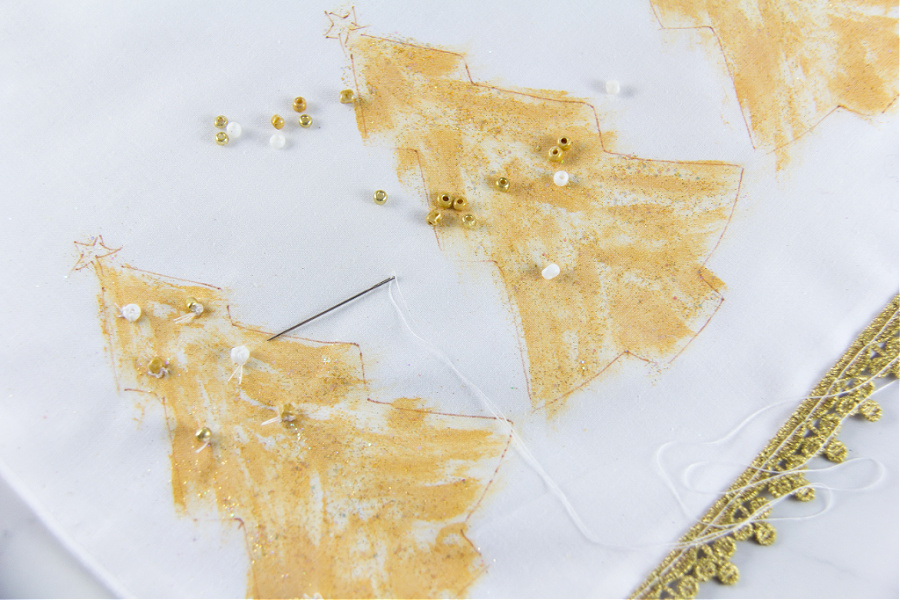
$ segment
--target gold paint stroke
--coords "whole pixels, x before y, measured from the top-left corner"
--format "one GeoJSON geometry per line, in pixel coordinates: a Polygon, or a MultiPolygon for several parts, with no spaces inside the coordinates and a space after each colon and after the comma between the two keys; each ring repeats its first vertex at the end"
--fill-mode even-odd
{"type": "Polygon", "coordinates": [[[244,532],[251,564],[247,593],[256,597],[429,597],[462,595],[484,569],[480,555],[466,537],[467,519],[484,495],[508,446],[507,424],[498,420],[433,413],[422,408],[421,400],[404,398],[389,404],[368,401],[360,351],[356,345],[281,338],[267,344],[268,333],[233,324],[223,290],[115,265],[92,250],[91,259],[79,259],[79,268],[92,264],[101,285],[100,310],[120,389],[148,393],[164,405],[170,431],[173,500],[183,511],[197,515],[216,508],[222,518],[238,520],[244,532]],[[230,360],[230,348],[246,344],[251,353],[239,384],[230,360]],[[200,316],[180,325],[173,320],[186,313],[185,299],[194,296],[206,308],[200,316]],[[122,305],[139,303],[144,314],[133,324],[118,316],[122,305]],[[167,361],[168,374],[158,379],[148,373],[148,362],[155,356],[167,361]],[[291,404],[297,421],[264,423],[291,404]],[[203,450],[194,433],[203,426],[212,430],[211,444],[203,450]]]}
{"type": "MultiPolygon", "coordinates": [[[[493,262],[516,316],[532,405],[552,413],[564,406],[560,401],[598,375],[619,358],[626,355],[653,362],[672,359],[703,329],[722,301],[723,284],[705,265],[731,218],[743,173],[739,167],[715,162],[673,162],[642,159],[605,152],[594,107],[563,92],[542,90],[512,91],[472,82],[463,55],[362,34],[348,26],[344,29],[357,89],[356,114],[360,133],[367,142],[396,148],[398,174],[405,183],[417,179],[428,200],[443,192],[465,195],[479,224],[472,228],[459,227],[458,213],[448,210],[436,232],[440,246],[457,257],[493,262]],[[562,163],[549,162],[547,153],[561,135],[573,142],[562,163]],[[549,263],[558,263],[563,273],[550,282],[539,273],[549,263]],[[568,186],[553,185],[553,172],[561,167],[572,176],[568,186]],[[510,180],[509,192],[498,191],[492,183],[502,175],[510,180]]],[[[422,207],[422,226],[426,228],[425,215],[434,206],[422,207]]]]}
{"type": "Polygon", "coordinates": [[[692,598],[698,594],[699,584],[715,578],[726,584],[736,583],[739,577],[738,567],[731,562],[738,541],[753,539],[762,546],[774,543],[776,535],[775,527],[767,521],[776,499],[789,495],[802,502],[814,499],[814,489],[805,476],[807,463],[819,454],[834,462],[842,462],[849,451],[837,436],[846,419],[856,414],[869,421],[878,421],[883,410],[870,396],[875,389],[874,378],[893,376],[900,377],[900,296],[893,299],[888,305],[858,337],[843,356],[816,386],[750,466],[681,540],[679,544],[634,592],[632,598],[692,598]]]}
{"type": "Polygon", "coordinates": [[[839,106],[862,115],[875,115],[888,109],[898,95],[898,26],[896,1],[878,0],[652,0],[659,22],[666,28],[709,27],[718,39],[755,147],[771,150],[783,147],[805,133],[839,106]]]}

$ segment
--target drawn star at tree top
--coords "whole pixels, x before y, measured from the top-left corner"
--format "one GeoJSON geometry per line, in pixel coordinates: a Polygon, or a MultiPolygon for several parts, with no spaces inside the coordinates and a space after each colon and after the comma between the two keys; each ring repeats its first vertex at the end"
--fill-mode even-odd
{"type": "Polygon", "coordinates": [[[106,246],[101,235],[91,237],[88,242],[74,242],[79,252],[79,256],[69,273],[83,269],[89,266],[99,264],[99,259],[111,256],[118,252],[122,248],[111,248],[106,246]]]}
{"type": "Polygon", "coordinates": [[[336,12],[326,11],[325,15],[329,19],[330,23],[329,27],[324,36],[329,39],[338,39],[342,47],[346,47],[351,33],[366,27],[358,24],[354,7],[350,9],[342,12],[336,12]]]}

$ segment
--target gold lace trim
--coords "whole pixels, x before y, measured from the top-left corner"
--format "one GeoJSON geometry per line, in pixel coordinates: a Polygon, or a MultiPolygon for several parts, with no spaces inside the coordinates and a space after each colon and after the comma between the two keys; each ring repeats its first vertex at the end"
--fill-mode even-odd
{"type": "Polygon", "coordinates": [[[847,447],[837,439],[843,420],[857,414],[869,421],[877,421],[883,412],[878,403],[869,397],[875,389],[874,378],[889,376],[900,377],[900,317],[900,296],[895,296],[878,317],[866,328],[743,473],[681,540],[678,545],[633,593],[631,598],[694,598],[701,583],[716,579],[725,585],[738,582],[739,570],[731,560],[736,548],[736,542],[752,539],[762,545],[771,545],[777,536],[774,526],[766,520],[776,499],[789,495],[800,501],[811,501],[816,493],[804,476],[807,463],[819,453],[834,462],[842,462],[848,453],[847,447]]]}

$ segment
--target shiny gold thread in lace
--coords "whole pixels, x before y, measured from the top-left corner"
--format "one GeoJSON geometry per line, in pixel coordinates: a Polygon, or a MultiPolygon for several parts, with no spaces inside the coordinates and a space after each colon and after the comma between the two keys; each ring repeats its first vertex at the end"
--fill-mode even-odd
{"type": "Polygon", "coordinates": [[[900,317],[900,296],[896,296],[881,313],[860,335],[843,356],[818,384],[753,462],[702,518],[680,541],[678,545],[634,592],[632,598],[691,598],[696,596],[701,583],[715,579],[724,584],[735,584],[739,578],[739,570],[731,560],[738,541],[753,539],[761,545],[771,545],[777,536],[774,526],[766,521],[776,500],[788,495],[800,501],[811,501],[816,493],[805,476],[806,465],[814,456],[821,455],[833,462],[841,462],[847,457],[848,449],[837,437],[844,420],[856,414],[869,421],[878,421],[882,411],[878,403],[870,397],[875,389],[874,378],[900,375],[900,317]]]}

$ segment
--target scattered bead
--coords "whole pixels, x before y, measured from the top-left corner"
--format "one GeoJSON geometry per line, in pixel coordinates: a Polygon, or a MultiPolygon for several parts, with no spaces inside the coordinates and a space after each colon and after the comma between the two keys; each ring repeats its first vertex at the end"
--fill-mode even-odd
{"type": "Polygon", "coordinates": [[[385,204],[388,196],[386,192],[382,190],[376,190],[373,195],[373,199],[376,204],[381,205],[385,204]]]}
{"type": "Polygon", "coordinates": [[[195,432],[195,438],[199,441],[203,443],[207,443],[210,441],[212,434],[211,430],[207,427],[202,427],[195,432]]]}
{"type": "Polygon", "coordinates": [[[549,159],[554,162],[562,162],[564,153],[558,146],[554,146],[549,150],[548,155],[549,159]]]}
{"type": "Polygon", "coordinates": [[[214,122],[214,126],[219,129],[225,128],[229,120],[224,116],[220,115],[215,118],[214,122]]]}
{"type": "Polygon", "coordinates": [[[468,228],[473,228],[477,224],[477,220],[475,216],[470,213],[465,213],[461,219],[462,225],[468,228]]]}
{"type": "Polygon", "coordinates": [[[271,135],[269,142],[270,146],[274,149],[280,149],[284,148],[286,144],[286,140],[285,136],[279,133],[271,135]]]}
{"type": "Polygon", "coordinates": [[[284,119],[280,115],[276,114],[271,117],[271,123],[275,129],[279,130],[283,128],[285,123],[284,119]]]}
{"type": "Polygon", "coordinates": [[[551,263],[540,272],[543,278],[547,280],[552,280],[560,274],[561,270],[559,266],[555,263],[551,263]]]}
{"type": "Polygon", "coordinates": [[[619,82],[615,80],[606,81],[605,86],[606,93],[612,95],[616,95],[620,93],[621,88],[619,82]]]}
{"type": "Polygon", "coordinates": [[[499,177],[495,183],[495,187],[500,191],[505,192],[509,190],[510,185],[510,181],[505,177],[499,177]]]}
{"type": "Polygon", "coordinates": [[[131,303],[126,305],[120,309],[121,317],[125,318],[129,322],[133,322],[137,321],[140,317],[142,312],[140,306],[136,304],[131,303]]]}
{"type": "Polygon", "coordinates": [[[298,120],[298,123],[301,127],[306,128],[310,127],[313,121],[312,117],[306,114],[301,114],[298,120]]]}
{"type": "Polygon", "coordinates": [[[571,141],[566,137],[560,137],[558,140],[557,145],[561,150],[566,151],[571,148],[571,141]]]}
{"type": "Polygon", "coordinates": [[[148,374],[159,379],[168,373],[166,361],[159,357],[155,357],[148,362],[148,374]]]}
{"type": "Polygon", "coordinates": [[[426,217],[426,221],[433,226],[438,226],[442,222],[443,218],[443,214],[438,210],[431,210],[426,217]]]}
{"type": "Polygon", "coordinates": [[[299,113],[301,113],[306,110],[307,104],[305,98],[301,97],[296,97],[293,101],[293,110],[299,113]]]}
{"type": "Polygon", "coordinates": [[[466,198],[462,196],[458,196],[452,200],[452,208],[458,211],[461,211],[466,209],[468,205],[466,198]]]}
{"type": "Polygon", "coordinates": [[[562,171],[557,171],[554,175],[553,179],[554,183],[558,186],[566,186],[569,181],[569,176],[567,172],[560,170],[562,171]]]}
{"type": "Polygon", "coordinates": [[[229,122],[226,128],[226,131],[230,137],[235,138],[235,139],[240,137],[242,133],[242,128],[240,124],[236,122],[229,122]]]}
{"type": "Polygon", "coordinates": [[[339,99],[341,103],[348,104],[354,102],[354,95],[352,90],[346,89],[340,92],[339,99]]]}
{"type": "Polygon", "coordinates": [[[439,207],[444,208],[451,208],[452,204],[452,200],[449,194],[445,193],[441,193],[436,196],[436,203],[439,207]]]}
{"type": "Polygon", "coordinates": [[[223,146],[227,144],[229,140],[229,136],[224,132],[216,132],[215,140],[218,145],[223,146]]]}

